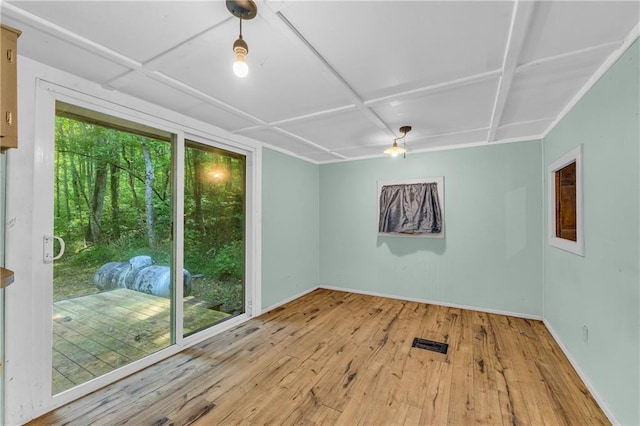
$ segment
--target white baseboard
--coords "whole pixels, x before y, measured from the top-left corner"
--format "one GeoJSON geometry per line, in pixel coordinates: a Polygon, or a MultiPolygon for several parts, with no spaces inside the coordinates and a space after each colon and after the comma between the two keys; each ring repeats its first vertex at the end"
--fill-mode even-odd
{"type": "Polygon", "coordinates": [[[542,320],[543,316],[507,311],[499,310],[468,305],[456,304],[446,302],[417,298],[407,297],[381,293],[339,287],[320,285],[319,288],[367,295],[415,302],[442,306],[462,309],[516,317],[520,318],[536,320],[542,320]]]}
{"type": "Polygon", "coordinates": [[[319,286],[315,286],[311,288],[303,291],[290,297],[268,307],[264,308],[261,310],[261,314],[264,314],[285,304],[295,300],[320,288],[319,286]]]}
{"type": "Polygon", "coordinates": [[[569,361],[578,375],[584,383],[599,406],[613,425],[621,425],[608,405],[603,397],[599,393],[588,377],[584,372],[563,343],[559,336],[547,320],[545,318],[543,322],[546,327],[569,361]]]}

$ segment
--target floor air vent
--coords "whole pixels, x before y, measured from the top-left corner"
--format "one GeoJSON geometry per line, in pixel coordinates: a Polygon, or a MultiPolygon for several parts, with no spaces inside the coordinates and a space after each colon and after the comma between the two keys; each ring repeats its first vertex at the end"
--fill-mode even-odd
{"type": "Polygon", "coordinates": [[[444,354],[446,354],[448,349],[448,344],[446,343],[438,342],[419,338],[415,337],[413,341],[412,346],[417,348],[424,349],[444,354]]]}

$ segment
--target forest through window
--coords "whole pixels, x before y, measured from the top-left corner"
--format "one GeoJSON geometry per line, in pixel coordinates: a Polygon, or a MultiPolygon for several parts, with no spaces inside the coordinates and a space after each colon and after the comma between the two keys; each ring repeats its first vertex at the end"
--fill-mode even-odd
{"type": "MultiPolygon", "coordinates": [[[[67,246],[65,256],[57,262],[54,286],[54,301],[101,291],[94,283],[94,274],[106,261],[126,262],[136,256],[150,256],[155,265],[170,265],[172,249],[172,199],[174,181],[172,161],[172,142],[147,135],[142,132],[126,131],[59,114],[56,119],[54,222],[56,234],[65,240],[67,246]]],[[[245,156],[187,141],[184,159],[184,265],[192,280],[187,295],[230,314],[244,313],[244,222],[245,200],[245,156]]]]}

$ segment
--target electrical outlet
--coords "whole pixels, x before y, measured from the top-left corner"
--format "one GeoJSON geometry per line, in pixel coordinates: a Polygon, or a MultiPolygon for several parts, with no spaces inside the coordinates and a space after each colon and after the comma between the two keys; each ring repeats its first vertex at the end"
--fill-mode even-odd
{"type": "Polygon", "coordinates": [[[585,325],[583,325],[582,334],[583,335],[583,339],[584,343],[588,343],[589,333],[588,327],[585,325]]]}

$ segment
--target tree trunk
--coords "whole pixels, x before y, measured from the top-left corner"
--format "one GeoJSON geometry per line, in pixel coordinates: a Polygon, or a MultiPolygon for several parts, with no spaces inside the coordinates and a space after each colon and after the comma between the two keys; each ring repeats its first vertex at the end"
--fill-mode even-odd
{"type": "Polygon", "coordinates": [[[65,205],[66,223],[67,225],[65,229],[66,233],[65,235],[65,239],[70,240],[71,238],[71,233],[69,228],[69,224],[71,220],[70,195],[69,184],[68,159],[67,159],[68,155],[64,154],[62,157],[63,175],[64,187],[65,205]]]}
{"type": "Polygon", "coordinates": [[[155,175],[153,166],[150,155],[147,141],[146,140],[142,143],[142,147],[145,164],[145,212],[147,227],[147,233],[149,245],[152,248],[157,247],[157,240],[155,226],[155,218],[153,202],[153,187],[155,179],[155,175]]]}
{"type": "Polygon", "coordinates": [[[107,183],[108,172],[107,167],[107,163],[102,161],[98,160],[96,166],[93,195],[92,196],[90,207],[90,213],[89,240],[95,243],[100,241],[102,237],[102,218],[104,205],[104,201],[107,183]]]}
{"type": "Polygon", "coordinates": [[[225,186],[228,191],[232,189],[233,178],[232,167],[231,161],[232,161],[231,157],[227,156],[223,156],[224,160],[226,176],[226,182],[225,186]]]}
{"type": "Polygon", "coordinates": [[[55,164],[55,209],[56,211],[55,216],[57,220],[61,220],[61,199],[60,168],[60,163],[62,160],[62,156],[60,153],[56,153],[55,164]]]}
{"type": "MultiPolygon", "coordinates": [[[[110,169],[110,181],[111,203],[112,223],[112,227],[111,236],[116,239],[120,237],[120,224],[119,197],[119,182],[120,170],[117,164],[111,164],[110,169]]],[[[116,157],[114,155],[114,161],[117,161],[116,157]]]]}
{"type": "MultiPolygon", "coordinates": [[[[68,225],[71,218],[71,213],[69,185],[69,172],[68,159],[69,155],[67,151],[58,153],[59,157],[59,162],[58,167],[62,166],[62,181],[64,192],[64,201],[65,215],[68,225]]],[[[64,126],[60,125],[58,128],[58,135],[63,148],[68,149],[69,144],[67,140],[68,137],[65,133],[64,126]]],[[[60,146],[56,139],[56,147],[60,146]]],[[[67,239],[71,236],[66,234],[67,239]]]]}
{"type": "Polygon", "coordinates": [[[76,161],[75,156],[71,156],[70,160],[72,176],[72,185],[74,192],[75,205],[77,214],[79,217],[81,226],[84,226],[84,217],[83,213],[85,210],[82,202],[84,199],[86,206],[90,205],[88,198],[85,192],[80,173],[76,166],[76,161]]]}
{"type": "Polygon", "coordinates": [[[195,226],[201,233],[205,234],[205,227],[202,206],[202,195],[203,189],[202,187],[203,171],[201,153],[198,149],[192,149],[193,157],[193,183],[194,205],[194,218],[195,226]]]}
{"type": "Polygon", "coordinates": [[[124,144],[121,149],[122,149],[122,157],[127,164],[128,178],[129,185],[131,192],[133,203],[135,210],[137,223],[141,226],[143,225],[143,221],[140,215],[140,206],[136,190],[135,183],[135,168],[132,161],[127,157],[126,148],[124,144]]]}

